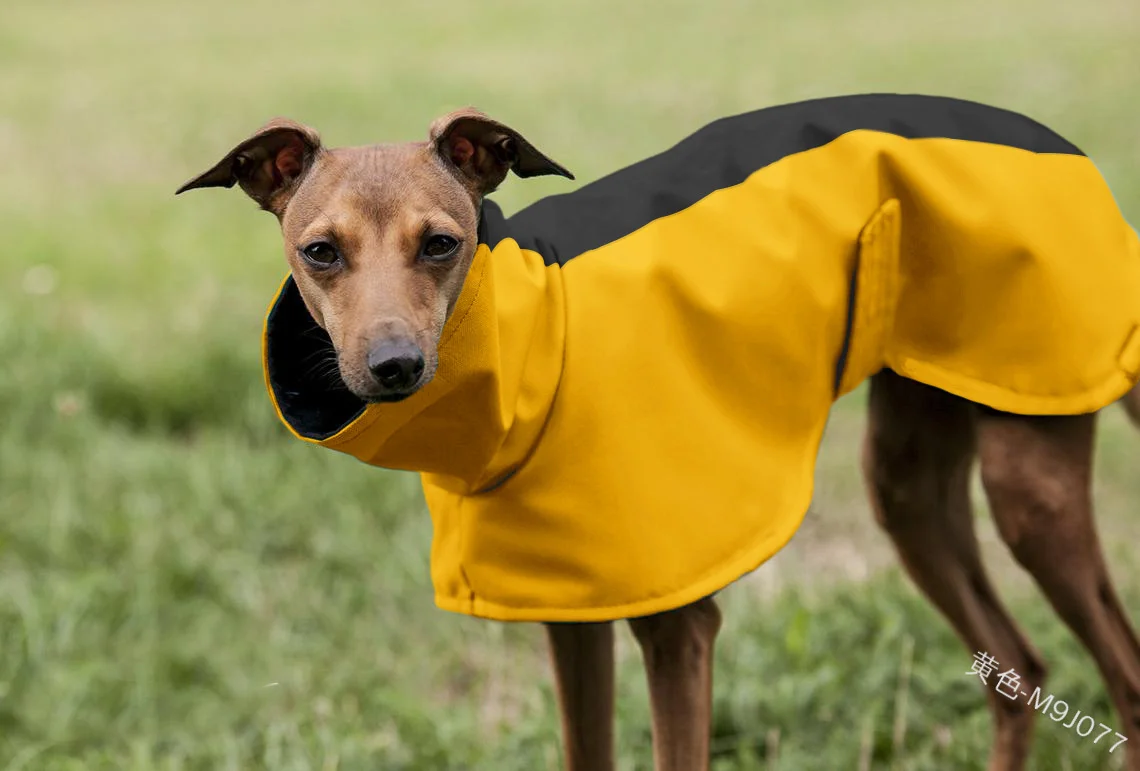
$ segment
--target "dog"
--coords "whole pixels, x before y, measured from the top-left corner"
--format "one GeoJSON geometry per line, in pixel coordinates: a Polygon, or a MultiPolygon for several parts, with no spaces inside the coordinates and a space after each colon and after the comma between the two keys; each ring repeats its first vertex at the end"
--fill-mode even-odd
{"type": "MultiPolygon", "coordinates": [[[[433,521],[432,576],[439,607],[491,619],[545,623],[559,696],[566,767],[572,771],[613,769],[613,621],[627,619],[643,652],[651,697],[655,767],[660,771],[708,769],[713,646],[721,621],[714,594],[762,563],[792,538],[810,502],[815,457],[831,403],[869,379],[869,424],[861,458],[874,513],[911,577],[969,647],[1016,671],[1028,692],[1044,685],[1046,664],[1001,604],[980,560],[967,486],[975,460],[1001,537],[1095,659],[1121,719],[1120,737],[1140,740],[1140,646],[1108,576],[1093,522],[1090,483],[1095,414],[1121,398],[1140,424],[1140,239],[1122,217],[1095,166],[1071,143],[1029,118],[997,108],[941,97],[871,93],[780,106],[717,121],[667,151],[567,194],[547,197],[508,219],[488,197],[508,176],[572,175],[516,131],[470,108],[432,122],[428,141],[327,150],[315,130],[286,119],[273,120],[180,189],[238,186],[280,221],[290,272],[270,307],[262,343],[267,387],[281,419],[297,437],[377,465],[420,472],[433,521]],[[312,362],[336,361],[331,378],[312,362]]],[[[990,689],[986,690],[996,726],[989,768],[1008,771],[1024,768],[1038,705],[990,689]]],[[[1128,768],[1140,771],[1140,753],[1128,742],[1128,768]]]]}

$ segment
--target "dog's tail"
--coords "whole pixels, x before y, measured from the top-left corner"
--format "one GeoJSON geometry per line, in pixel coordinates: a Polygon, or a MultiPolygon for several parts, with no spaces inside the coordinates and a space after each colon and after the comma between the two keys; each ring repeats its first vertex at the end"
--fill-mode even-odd
{"type": "Polygon", "coordinates": [[[1134,388],[1122,397],[1120,401],[1134,425],[1140,428],[1140,384],[1137,384],[1134,388]]]}

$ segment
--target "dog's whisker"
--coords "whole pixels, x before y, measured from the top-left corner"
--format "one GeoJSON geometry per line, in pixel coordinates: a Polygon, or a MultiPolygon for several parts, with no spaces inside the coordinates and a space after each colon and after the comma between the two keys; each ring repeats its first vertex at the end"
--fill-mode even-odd
{"type": "Polygon", "coordinates": [[[336,356],[335,351],[328,349],[319,349],[311,352],[301,359],[301,364],[307,364],[311,361],[320,357],[319,361],[336,360],[336,356]]]}
{"type": "Polygon", "coordinates": [[[332,371],[339,369],[339,363],[334,359],[325,358],[313,363],[309,369],[310,375],[322,376],[332,371]]]}

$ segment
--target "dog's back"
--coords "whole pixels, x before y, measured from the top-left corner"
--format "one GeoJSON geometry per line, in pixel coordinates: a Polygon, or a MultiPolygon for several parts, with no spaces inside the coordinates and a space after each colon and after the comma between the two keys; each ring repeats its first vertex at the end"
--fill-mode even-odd
{"type": "MultiPolygon", "coordinates": [[[[872,94],[825,98],[758,110],[713,122],[664,152],[610,174],[571,193],[546,197],[510,217],[509,230],[524,248],[534,248],[552,261],[563,263],[584,252],[614,241],[656,219],[680,212],[716,190],[738,185],[756,172],[786,158],[828,145],[839,137],[854,131],[878,132],[912,139],[933,138],[992,144],[1039,153],[1083,155],[1077,147],[1047,127],[1021,114],[971,101],[923,95],[872,94]]],[[[841,184],[847,181],[839,168],[826,184],[841,184]]]]}

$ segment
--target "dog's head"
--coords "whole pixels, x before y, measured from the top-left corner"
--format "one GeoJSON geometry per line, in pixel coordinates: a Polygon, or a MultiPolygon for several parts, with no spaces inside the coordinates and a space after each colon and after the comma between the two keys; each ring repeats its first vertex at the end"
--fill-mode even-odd
{"type": "Polygon", "coordinates": [[[286,119],[274,119],[232,150],[212,168],[181,186],[178,193],[195,188],[240,186],[262,208],[275,214],[280,222],[286,257],[306,308],[333,341],[341,377],[353,394],[366,401],[397,401],[406,398],[432,379],[437,365],[439,337],[460,292],[477,245],[478,213],[482,198],[500,184],[510,170],[521,177],[555,174],[572,178],[570,172],[540,152],[514,130],[470,108],[433,121],[427,142],[326,149],[315,130],[286,119]]]}

